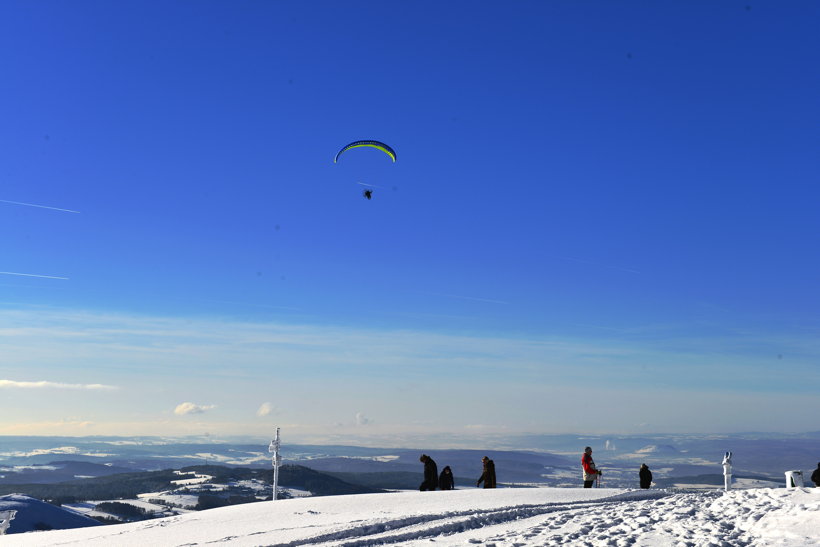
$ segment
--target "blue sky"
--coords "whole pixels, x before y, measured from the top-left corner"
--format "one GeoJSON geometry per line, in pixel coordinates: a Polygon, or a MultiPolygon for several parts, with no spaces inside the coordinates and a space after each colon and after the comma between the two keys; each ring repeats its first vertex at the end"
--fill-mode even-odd
{"type": "Polygon", "coordinates": [[[815,30],[820,8],[815,2],[327,2],[11,2],[0,7],[0,273],[0,434],[269,433],[277,424],[307,439],[387,439],[389,435],[512,432],[695,432],[810,429],[820,406],[814,394],[820,346],[818,138],[820,38],[815,30]],[[396,164],[374,149],[349,150],[335,165],[332,158],[343,145],[358,139],[381,139],[397,150],[396,164]],[[361,197],[362,183],[375,187],[372,201],[361,197]]]}

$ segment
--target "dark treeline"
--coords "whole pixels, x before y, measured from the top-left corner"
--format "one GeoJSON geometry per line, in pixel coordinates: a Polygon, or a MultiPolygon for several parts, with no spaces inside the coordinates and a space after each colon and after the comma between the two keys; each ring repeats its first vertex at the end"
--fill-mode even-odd
{"type": "Polygon", "coordinates": [[[251,496],[221,496],[209,494],[203,494],[198,497],[198,500],[195,510],[203,510],[233,505],[255,502],[259,500],[251,496]]]}
{"type": "Polygon", "coordinates": [[[171,481],[180,479],[179,475],[170,470],[163,471],[126,473],[88,479],[80,479],[54,484],[0,484],[0,495],[15,493],[26,495],[55,504],[72,503],[80,501],[110,499],[126,499],[135,498],[141,493],[168,490],[172,487],[171,481]]]}
{"type": "Polygon", "coordinates": [[[139,520],[147,518],[149,516],[145,509],[136,506],[128,503],[114,502],[104,502],[96,505],[95,510],[115,515],[127,520],[139,520]]]}
{"type": "MultiPolygon", "coordinates": [[[[279,486],[285,488],[289,487],[308,491],[317,496],[385,492],[380,488],[374,487],[346,481],[331,474],[317,471],[309,468],[297,465],[282,465],[279,469],[279,486]]],[[[231,468],[213,465],[197,465],[181,468],[185,472],[191,471],[214,477],[212,482],[223,484],[231,481],[256,479],[268,485],[272,484],[273,468],[264,469],[252,468],[231,468]]]]}

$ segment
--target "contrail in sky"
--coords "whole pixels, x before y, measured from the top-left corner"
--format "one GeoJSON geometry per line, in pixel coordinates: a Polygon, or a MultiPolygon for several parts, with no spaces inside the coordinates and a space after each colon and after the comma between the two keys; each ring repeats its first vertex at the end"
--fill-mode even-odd
{"type": "Polygon", "coordinates": [[[421,292],[421,294],[426,294],[432,296],[461,299],[481,302],[506,305],[510,303],[498,300],[469,296],[450,294],[435,293],[425,292],[421,292]]]}
{"type": "Polygon", "coordinates": [[[469,296],[446,294],[440,295],[442,296],[459,299],[481,302],[497,304],[502,304],[506,305],[508,302],[497,300],[469,296]]]}
{"type": "Polygon", "coordinates": [[[384,187],[371,184],[369,184],[361,182],[357,182],[357,184],[364,186],[382,189],[384,189],[384,187]]]}
{"type": "Polygon", "coordinates": [[[66,277],[43,275],[33,274],[13,272],[0,271],[0,274],[4,275],[8,275],[30,277],[43,278],[52,279],[66,280],[70,279],[66,277]]]}
{"type": "Polygon", "coordinates": [[[17,381],[0,379],[0,388],[20,388],[29,389],[46,388],[69,389],[109,390],[117,390],[117,386],[106,385],[102,384],[71,384],[47,381],[17,381]]]}
{"type": "Polygon", "coordinates": [[[637,270],[629,268],[618,266],[606,264],[589,260],[566,256],[554,255],[555,257],[560,259],[606,268],[618,270],[626,272],[640,274],[641,272],[637,270]]]}
{"type": "Polygon", "coordinates": [[[5,200],[0,199],[0,202],[5,203],[26,206],[54,210],[59,211],[79,214],[80,212],[78,211],[48,206],[35,204],[20,202],[5,200]]]}

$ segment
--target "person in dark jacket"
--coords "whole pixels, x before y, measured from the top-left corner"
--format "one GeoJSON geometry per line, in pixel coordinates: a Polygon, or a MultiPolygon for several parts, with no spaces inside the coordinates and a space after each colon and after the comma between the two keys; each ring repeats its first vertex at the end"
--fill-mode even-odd
{"type": "Polygon", "coordinates": [[[419,487],[420,491],[435,491],[438,481],[438,473],[436,464],[432,458],[425,454],[422,454],[419,460],[424,464],[424,480],[419,487]]]}
{"type": "Polygon", "coordinates": [[[441,490],[454,490],[454,478],[450,467],[446,466],[443,470],[439,477],[438,483],[441,490]]]}
{"type": "Polygon", "coordinates": [[[482,457],[483,467],[483,472],[476,484],[477,488],[483,481],[484,485],[484,488],[496,488],[496,478],[494,462],[486,456],[482,457]]]}
{"type": "Polygon", "coordinates": [[[645,489],[649,489],[651,485],[652,481],[652,474],[647,465],[645,463],[641,465],[639,470],[640,488],[645,489]]]}
{"type": "Polygon", "coordinates": [[[814,471],[811,476],[811,480],[815,483],[815,486],[820,488],[820,462],[818,462],[818,467],[814,471]]]}

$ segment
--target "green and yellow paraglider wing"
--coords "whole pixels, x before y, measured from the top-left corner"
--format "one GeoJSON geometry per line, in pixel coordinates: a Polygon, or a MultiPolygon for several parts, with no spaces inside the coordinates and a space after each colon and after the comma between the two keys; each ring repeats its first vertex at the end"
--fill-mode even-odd
{"type": "Polygon", "coordinates": [[[387,154],[395,163],[396,159],[396,153],[390,146],[382,142],[373,140],[359,140],[351,143],[342,148],[336,155],[333,162],[336,163],[341,155],[348,150],[360,147],[373,147],[387,154]]]}

